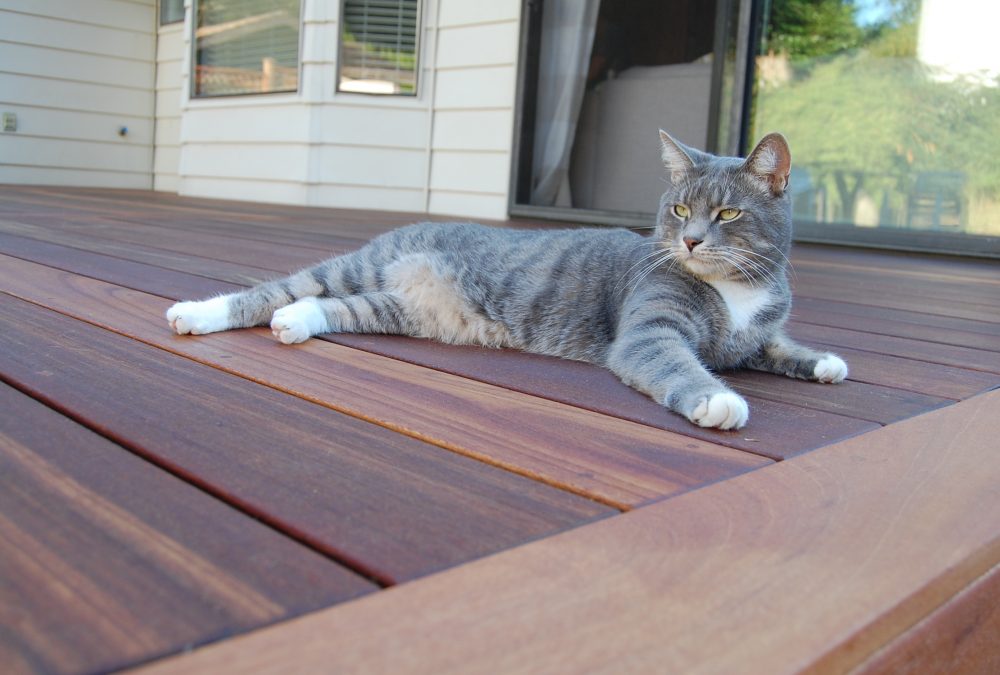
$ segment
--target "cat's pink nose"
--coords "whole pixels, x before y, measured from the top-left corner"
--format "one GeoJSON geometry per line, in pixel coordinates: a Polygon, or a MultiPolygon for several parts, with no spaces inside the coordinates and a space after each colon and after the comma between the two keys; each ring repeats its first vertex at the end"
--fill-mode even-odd
{"type": "Polygon", "coordinates": [[[689,251],[689,252],[693,252],[694,248],[703,242],[703,240],[690,237],[685,237],[683,240],[689,251]]]}

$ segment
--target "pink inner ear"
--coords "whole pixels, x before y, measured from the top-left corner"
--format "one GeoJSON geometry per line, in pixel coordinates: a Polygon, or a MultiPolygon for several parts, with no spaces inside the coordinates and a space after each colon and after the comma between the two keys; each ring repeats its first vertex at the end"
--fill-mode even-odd
{"type": "Polygon", "coordinates": [[[791,159],[787,144],[779,134],[768,134],[757,146],[747,161],[750,169],[753,173],[769,181],[772,191],[780,195],[786,188],[790,171],[790,165],[791,159]]]}

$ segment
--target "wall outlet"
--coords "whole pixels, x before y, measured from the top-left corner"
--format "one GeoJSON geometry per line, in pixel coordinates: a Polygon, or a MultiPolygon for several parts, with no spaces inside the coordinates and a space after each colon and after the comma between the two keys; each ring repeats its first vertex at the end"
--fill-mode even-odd
{"type": "Polygon", "coordinates": [[[2,115],[2,132],[17,132],[17,118],[16,113],[4,112],[2,115]]]}

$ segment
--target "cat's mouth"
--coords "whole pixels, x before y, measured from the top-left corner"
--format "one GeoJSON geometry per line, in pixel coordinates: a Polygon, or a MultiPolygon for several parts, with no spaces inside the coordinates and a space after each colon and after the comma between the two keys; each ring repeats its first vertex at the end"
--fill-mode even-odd
{"type": "Polygon", "coordinates": [[[697,276],[704,279],[724,278],[727,273],[725,266],[708,248],[703,249],[700,245],[690,252],[685,245],[675,249],[675,256],[688,271],[697,276]]]}

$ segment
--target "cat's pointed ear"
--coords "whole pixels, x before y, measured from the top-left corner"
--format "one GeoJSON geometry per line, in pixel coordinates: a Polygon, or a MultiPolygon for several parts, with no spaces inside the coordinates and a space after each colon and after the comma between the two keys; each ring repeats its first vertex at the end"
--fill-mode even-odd
{"type": "Polygon", "coordinates": [[[791,167],[791,156],[789,147],[784,137],[779,133],[771,133],[764,137],[757,145],[744,162],[744,169],[751,174],[765,182],[775,196],[779,196],[783,194],[787,186],[791,167]]]}
{"type": "Polygon", "coordinates": [[[674,140],[671,136],[661,129],[659,133],[661,144],[661,157],[670,177],[671,182],[675,184],[680,183],[695,166],[692,158],[680,143],[674,140]]]}

